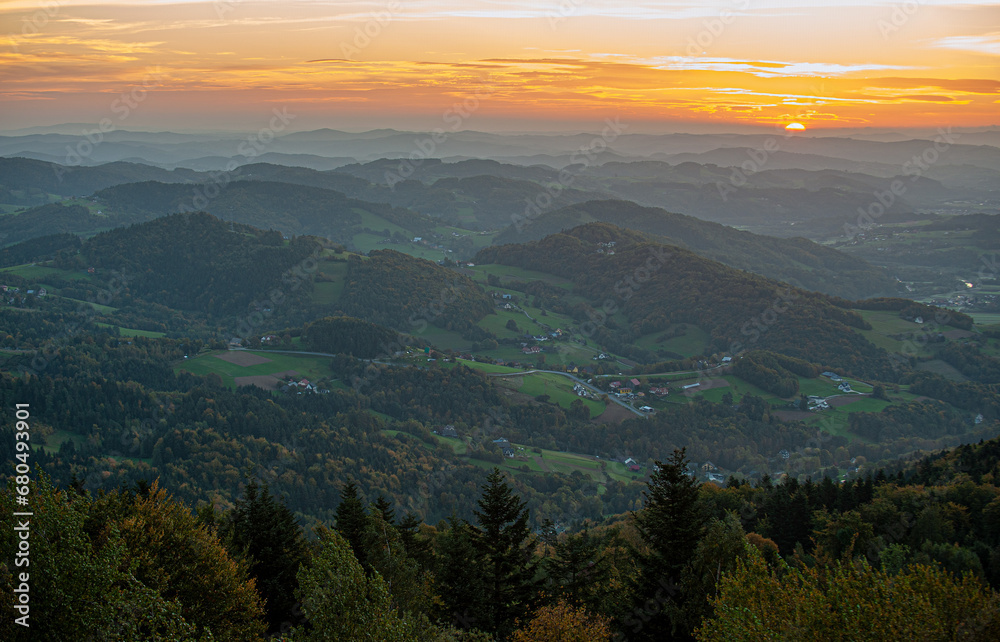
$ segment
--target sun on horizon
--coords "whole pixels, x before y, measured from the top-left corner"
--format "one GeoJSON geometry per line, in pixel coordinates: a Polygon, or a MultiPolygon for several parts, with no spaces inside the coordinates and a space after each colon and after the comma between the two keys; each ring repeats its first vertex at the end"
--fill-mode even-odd
{"type": "Polygon", "coordinates": [[[785,129],[791,131],[805,131],[806,127],[802,124],[797,122],[793,122],[786,125],[785,129]]]}

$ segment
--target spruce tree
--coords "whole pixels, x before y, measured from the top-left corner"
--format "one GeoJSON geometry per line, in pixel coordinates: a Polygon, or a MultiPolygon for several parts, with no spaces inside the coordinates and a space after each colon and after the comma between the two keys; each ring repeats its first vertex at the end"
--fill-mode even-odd
{"type": "Polygon", "coordinates": [[[223,528],[222,535],[232,553],[248,560],[250,573],[256,580],[256,585],[265,602],[265,609],[269,633],[279,631],[284,623],[300,624],[300,618],[294,614],[294,592],[297,585],[296,575],[307,557],[307,546],[302,530],[290,509],[271,494],[267,483],[262,486],[252,479],[246,484],[242,498],[238,499],[223,528]]]}
{"type": "Polygon", "coordinates": [[[357,559],[364,569],[368,571],[370,567],[367,562],[364,550],[364,535],[368,521],[364,506],[359,496],[357,486],[353,481],[349,481],[342,487],[340,495],[340,502],[335,512],[335,528],[350,545],[357,559]]]}
{"type": "MultiPolygon", "coordinates": [[[[666,462],[656,461],[657,468],[648,482],[648,488],[644,493],[644,508],[634,515],[640,536],[648,548],[648,552],[635,551],[639,572],[632,582],[633,595],[636,606],[635,613],[642,613],[639,639],[668,639],[673,631],[667,612],[674,609],[682,602],[684,596],[679,584],[683,570],[692,558],[703,529],[703,520],[696,507],[698,492],[697,481],[687,473],[687,460],[684,449],[676,450],[666,462]]],[[[630,625],[631,618],[626,618],[625,625],[630,625]]]]}
{"type": "Polygon", "coordinates": [[[431,570],[434,562],[434,556],[431,541],[420,536],[420,518],[408,511],[396,527],[399,533],[407,555],[417,561],[423,570],[431,570]]]}
{"type": "Polygon", "coordinates": [[[531,560],[533,546],[528,525],[529,514],[522,499],[513,492],[498,468],[494,468],[482,487],[483,493],[478,502],[479,509],[474,511],[478,524],[476,541],[478,547],[485,560],[486,588],[487,603],[485,608],[486,626],[480,627],[503,638],[514,630],[514,622],[525,617],[534,592],[533,578],[535,567],[531,560]]]}
{"type": "Polygon", "coordinates": [[[373,503],[373,509],[381,514],[383,520],[389,524],[395,526],[395,513],[391,504],[384,496],[380,494],[373,503]]]}
{"type": "Polygon", "coordinates": [[[448,521],[450,527],[437,538],[438,547],[437,564],[435,570],[436,588],[442,600],[439,618],[442,622],[464,629],[483,628],[487,626],[485,608],[487,601],[487,581],[483,556],[477,546],[475,529],[467,522],[452,515],[448,521]]]}
{"type": "Polygon", "coordinates": [[[553,542],[553,555],[545,559],[543,563],[554,593],[572,604],[584,604],[590,612],[602,612],[610,571],[607,558],[603,557],[602,550],[605,545],[605,538],[593,534],[585,528],[581,533],[566,536],[553,542]]]}

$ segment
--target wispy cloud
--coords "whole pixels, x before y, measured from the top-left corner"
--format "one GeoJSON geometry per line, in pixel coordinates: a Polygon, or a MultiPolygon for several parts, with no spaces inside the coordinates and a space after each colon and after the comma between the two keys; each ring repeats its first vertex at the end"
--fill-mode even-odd
{"type": "Polygon", "coordinates": [[[935,47],[971,52],[988,55],[996,56],[1000,56],[1000,34],[989,34],[991,35],[973,36],[952,36],[939,39],[934,44],[935,47]]]}

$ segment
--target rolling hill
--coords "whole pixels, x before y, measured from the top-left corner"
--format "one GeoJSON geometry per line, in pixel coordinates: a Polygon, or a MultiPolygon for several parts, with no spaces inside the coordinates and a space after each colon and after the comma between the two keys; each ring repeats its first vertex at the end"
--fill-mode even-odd
{"type": "Polygon", "coordinates": [[[476,263],[498,263],[555,275],[573,282],[575,294],[585,297],[588,302],[578,313],[590,318],[595,339],[611,334],[624,334],[623,339],[633,341],[676,324],[692,324],[708,331],[712,350],[735,355],[749,348],[767,349],[829,367],[837,367],[858,376],[892,380],[899,376],[888,353],[869,342],[857,330],[868,329],[868,324],[844,300],[801,289],[735,269],[697,255],[689,250],[652,241],[649,236],[603,223],[591,223],[535,241],[484,249],[476,256],[476,263]],[[620,310],[628,325],[620,328],[613,318],[620,310]]]}
{"type": "Polygon", "coordinates": [[[519,228],[512,226],[494,238],[495,244],[516,243],[534,240],[591,222],[609,223],[624,228],[657,235],[663,243],[685,248],[703,257],[800,287],[846,298],[865,298],[899,292],[899,286],[884,271],[858,259],[801,238],[779,238],[763,236],[657,208],[645,207],[626,201],[591,201],[548,212],[526,221],[519,228]]]}

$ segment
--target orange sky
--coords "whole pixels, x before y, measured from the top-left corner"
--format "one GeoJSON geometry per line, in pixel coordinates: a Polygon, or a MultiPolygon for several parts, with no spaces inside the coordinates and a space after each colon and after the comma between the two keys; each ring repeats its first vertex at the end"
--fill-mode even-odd
{"type": "Polygon", "coordinates": [[[0,1],[0,129],[110,119],[121,129],[249,128],[267,120],[275,106],[296,115],[296,129],[327,127],[356,131],[375,128],[426,129],[435,128],[457,103],[471,105],[462,129],[511,130],[590,129],[610,116],[638,124],[630,131],[732,129],[800,122],[811,128],[978,126],[1000,124],[1000,3],[933,0],[846,2],[835,0],[741,0],[640,2],[629,4],[605,0],[526,1],[518,0],[255,1],[251,0],[107,2],[68,0],[0,1]]]}

